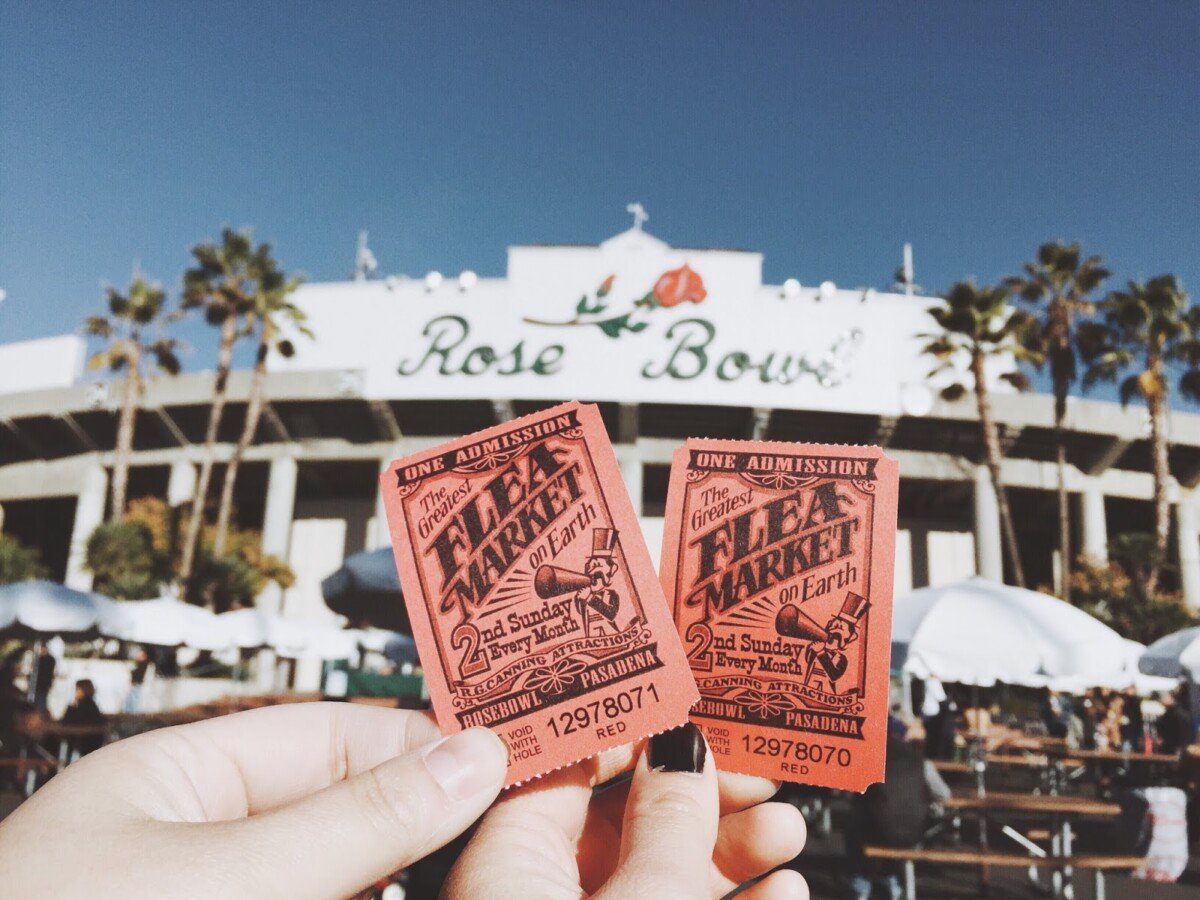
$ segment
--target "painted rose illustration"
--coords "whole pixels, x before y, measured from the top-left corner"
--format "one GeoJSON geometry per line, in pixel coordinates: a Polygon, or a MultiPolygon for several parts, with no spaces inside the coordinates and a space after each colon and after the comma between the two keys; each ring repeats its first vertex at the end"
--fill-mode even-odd
{"type": "Polygon", "coordinates": [[[612,316],[605,301],[611,291],[616,276],[610,273],[592,294],[581,297],[576,306],[574,318],[564,321],[549,321],[526,317],[525,323],[553,327],[595,326],[610,338],[619,338],[623,332],[637,333],[648,327],[646,316],[658,307],[669,309],[685,303],[699,303],[706,299],[707,293],[701,275],[686,264],[663,273],[648,292],[633,302],[631,310],[612,316]]]}
{"type": "Polygon", "coordinates": [[[663,308],[671,308],[685,302],[700,303],[707,297],[707,292],[700,275],[685,264],[679,268],[664,273],[655,284],[651,294],[663,308]]]}

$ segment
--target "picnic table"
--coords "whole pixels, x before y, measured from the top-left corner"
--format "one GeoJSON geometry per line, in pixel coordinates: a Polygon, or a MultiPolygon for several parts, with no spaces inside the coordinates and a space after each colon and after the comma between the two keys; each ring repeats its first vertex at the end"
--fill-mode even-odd
{"type": "MultiPolygon", "coordinates": [[[[1055,764],[1072,765],[1079,765],[1081,760],[1073,753],[1071,757],[1060,757],[1052,758],[1044,754],[1016,755],[1006,755],[995,753],[988,753],[982,758],[987,766],[1036,769],[1045,769],[1055,764]]],[[[953,773],[970,773],[975,771],[974,765],[971,761],[935,760],[934,765],[940,772],[953,773]]]]}
{"type": "MultiPolygon", "coordinates": [[[[1047,816],[1051,821],[1051,855],[1061,863],[1054,870],[1052,885],[1054,895],[1069,898],[1074,895],[1071,885],[1072,830],[1071,820],[1087,817],[1111,818],[1120,814],[1120,806],[1116,803],[1085,797],[1050,794],[1036,794],[1001,792],[955,795],[946,801],[947,810],[978,812],[985,817],[990,813],[1002,812],[1047,816]]],[[[979,850],[985,853],[988,849],[985,844],[979,850]]],[[[1022,841],[1028,848],[1031,842],[1022,841]]],[[[981,828],[981,835],[986,834],[981,828]]]]}
{"type": "Polygon", "coordinates": [[[1181,758],[1176,755],[1148,752],[1101,749],[1072,749],[1062,751],[1052,750],[1048,753],[1054,760],[1054,767],[1050,770],[1053,778],[1062,785],[1087,773],[1098,784],[1103,792],[1107,792],[1113,774],[1127,775],[1138,766],[1148,778],[1154,778],[1159,776],[1168,777],[1182,771],[1181,758]]]}
{"type": "Polygon", "coordinates": [[[1079,760],[1092,761],[1131,762],[1140,762],[1152,764],[1178,765],[1180,761],[1179,755],[1149,752],[1113,750],[1109,749],[1070,749],[1064,748],[1060,751],[1056,749],[1048,751],[1051,755],[1060,756],[1069,756],[1079,760]]]}

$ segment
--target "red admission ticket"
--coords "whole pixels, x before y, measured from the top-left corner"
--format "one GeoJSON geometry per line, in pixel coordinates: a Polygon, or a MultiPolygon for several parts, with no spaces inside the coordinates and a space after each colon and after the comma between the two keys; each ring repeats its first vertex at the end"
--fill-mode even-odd
{"type": "Polygon", "coordinates": [[[613,747],[682,724],[698,695],[602,421],[596,406],[569,402],[394,462],[380,479],[402,587],[437,718],[444,733],[479,725],[490,726],[510,747],[509,785],[521,782],[613,747]]]}
{"type": "Polygon", "coordinates": [[[888,701],[893,568],[899,468],[877,448],[738,441],[690,440],[673,457],[667,506],[661,576],[702,697],[691,717],[703,729],[721,769],[858,792],[883,779],[888,701]]]}

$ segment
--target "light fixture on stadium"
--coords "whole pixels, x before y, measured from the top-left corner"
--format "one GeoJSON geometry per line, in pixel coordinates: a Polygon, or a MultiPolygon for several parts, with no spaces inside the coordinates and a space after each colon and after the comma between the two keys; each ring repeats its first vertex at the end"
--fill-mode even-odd
{"type": "Polygon", "coordinates": [[[782,287],[781,296],[785,299],[793,299],[800,295],[801,285],[799,281],[794,278],[789,278],[784,281],[782,287]]]}
{"type": "Polygon", "coordinates": [[[824,281],[819,285],[818,292],[818,299],[822,301],[828,301],[833,299],[837,289],[835,283],[831,281],[824,281]]]}
{"type": "Polygon", "coordinates": [[[441,272],[434,270],[426,274],[424,281],[426,291],[434,291],[442,285],[444,278],[441,272]]]}
{"type": "Polygon", "coordinates": [[[467,292],[476,286],[478,282],[478,276],[474,271],[468,270],[464,270],[458,277],[458,284],[460,291],[467,292]]]}

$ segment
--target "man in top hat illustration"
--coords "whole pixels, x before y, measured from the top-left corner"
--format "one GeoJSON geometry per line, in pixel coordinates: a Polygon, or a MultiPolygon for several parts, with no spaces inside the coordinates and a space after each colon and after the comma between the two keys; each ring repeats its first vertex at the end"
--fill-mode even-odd
{"type": "Polygon", "coordinates": [[[592,552],[585,563],[584,572],[590,580],[589,584],[576,591],[574,601],[576,608],[583,619],[585,635],[589,637],[619,633],[616,621],[621,599],[611,585],[619,566],[614,556],[617,540],[617,529],[596,526],[593,530],[592,552]]]}
{"type": "Polygon", "coordinates": [[[825,627],[826,636],[823,643],[812,642],[805,648],[804,655],[807,665],[804,685],[832,694],[838,694],[837,682],[845,673],[848,666],[848,659],[845,650],[859,635],[860,623],[869,606],[868,599],[853,592],[848,592],[839,612],[831,618],[825,627]]]}

